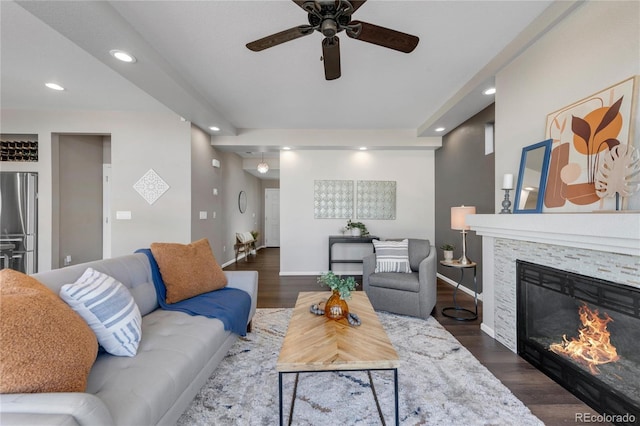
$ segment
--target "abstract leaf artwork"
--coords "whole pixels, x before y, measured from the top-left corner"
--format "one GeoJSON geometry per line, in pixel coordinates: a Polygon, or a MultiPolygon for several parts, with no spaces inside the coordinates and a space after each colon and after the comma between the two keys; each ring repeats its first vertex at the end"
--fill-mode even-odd
{"type": "MultiPolygon", "coordinates": [[[[621,196],[623,201],[620,209],[625,210],[625,200],[640,189],[640,162],[638,151],[633,146],[627,145],[618,145],[609,150],[609,154],[604,157],[602,165],[596,174],[595,185],[597,195],[602,198],[607,197],[621,196]]],[[[616,211],[620,207],[617,204],[616,211]]]]}
{"type": "Polygon", "coordinates": [[[610,168],[605,170],[608,177],[612,170],[622,166],[613,164],[613,151],[616,147],[625,146],[616,150],[615,159],[628,153],[625,145],[634,143],[631,137],[633,129],[632,119],[635,106],[638,78],[633,77],[548,115],[546,123],[546,137],[554,140],[544,205],[544,211],[589,211],[615,208],[615,201],[602,194],[611,194],[603,188],[614,184],[617,192],[621,194],[618,183],[614,183],[599,174],[604,161],[608,161],[610,168]],[[597,176],[601,176],[600,183],[597,183],[597,176]]]}

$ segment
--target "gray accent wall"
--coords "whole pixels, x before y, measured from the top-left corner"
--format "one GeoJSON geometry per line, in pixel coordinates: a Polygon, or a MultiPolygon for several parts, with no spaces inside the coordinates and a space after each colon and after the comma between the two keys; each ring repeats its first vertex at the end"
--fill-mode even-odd
{"type": "Polygon", "coordinates": [[[222,173],[221,168],[214,168],[212,164],[213,159],[221,160],[220,154],[211,146],[209,134],[192,124],[191,132],[191,240],[195,241],[204,238],[208,239],[216,259],[220,262],[224,262],[223,241],[224,225],[222,211],[223,199],[222,195],[223,191],[222,173]],[[200,219],[200,211],[206,214],[206,219],[200,219]],[[214,189],[217,189],[218,195],[214,195],[214,189]]]}
{"type": "Polygon", "coordinates": [[[211,135],[192,124],[191,129],[191,242],[206,237],[219,264],[227,264],[235,259],[234,246],[236,233],[257,230],[262,233],[261,221],[264,196],[260,180],[243,169],[242,158],[235,153],[216,150],[211,144],[211,135]],[[247,193],[247,209],[245,213],[240,212],[238,206],[238,196],[240,191],[247,193]],[[220,163],[220,168],[212,167],[212,159],[217,159],[220,163]],[[200,212],[206,213],[206,218],[200,219],[200,212]],[[217,188],[217,196],[212,192],[217,188]]]}
{"type": "MultiPolygon", "coordinates": [[[[445,243],[455,244],[454,259],[462,255],[462,237],[460,231],[451,230],[450,215],[451,207],[464,205],[475,206],[478,214],[494,213],[495,197],[494,153],[485,155],[485,125],[494,122],[494,103],[444,136],[442,147],[435,151],[435,241],[439,261],[444,258],[440,247],[445,243]]],[[[478,264],[477,271],[478,293],[482,292],[482,238],[470,230],[467,235],[467,257],[478,264]]],[[[457,283],[460,278],[460,271],[455,269],[438,264],[438,273],[457,283]]],[[[473,290],[473,274],[465,272],[463,286],[473,290]]]]}

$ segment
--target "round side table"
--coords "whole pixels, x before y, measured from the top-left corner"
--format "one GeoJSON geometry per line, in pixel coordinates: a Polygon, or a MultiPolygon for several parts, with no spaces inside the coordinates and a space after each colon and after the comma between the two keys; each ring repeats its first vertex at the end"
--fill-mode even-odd
{"type": "Polygon", "coordinates": [[[442,309],[442,315],[460,321],[472,321],[478,318],[477,284],[476,269],[477,263],[473,262],[466,264],[461,264],[457,259],[452,261],[440,261],[440,264],[446,267],[456,268],[460,270],[460,278],[453,294],[453,298],[454,306],[450,307],[446,307],[442,309]],[[474,294],[475,312],[458,305],[456,298],[457,292],[463,281],[464,271],[472,267],[473,272],[474,290],[474,294]],[[467,313],[463,316],[460,316],[461,313],[467,313]],[[453,311],[453,313],[448,313],[449,311],[453,311]]]}

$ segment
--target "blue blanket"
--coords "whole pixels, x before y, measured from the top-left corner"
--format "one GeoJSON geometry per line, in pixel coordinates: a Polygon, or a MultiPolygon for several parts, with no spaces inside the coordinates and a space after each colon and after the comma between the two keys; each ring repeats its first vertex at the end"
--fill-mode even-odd
{"type": "Polygon", "coordinates": [[[216,318],[223,322],[225,330],[230,331],[241,336],[246,336],[247,322],[251,306],[251,298],[248,293],[242,290],[228,287],[196,296],[173,304],[166,303],[166,288],[157,263],[150,249],[140,249],[135,252],[146,254],[150,261],[153,281],[156,291],[159,305],[163,309],[183,312],[193,316],[200,315],[210,318],[216,318]]]}

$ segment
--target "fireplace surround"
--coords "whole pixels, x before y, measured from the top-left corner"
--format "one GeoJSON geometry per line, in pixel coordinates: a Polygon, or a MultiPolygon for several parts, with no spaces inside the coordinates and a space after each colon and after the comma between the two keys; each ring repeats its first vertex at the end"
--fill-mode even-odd
{"type": "MultiPolygon", "coordinates": [[[[482,330],[515,353],[518,351],[517,320],[517,261],[519,260],[611,282],[620,287],[640,290],[640,213],[591,213],[490,215],[486,214],[469,215],[466,222],[483,240],[482,251],[483,305],[482,330]]],[[[567,330],[567,334],[574,335],[576,331],[567,330]]]]}
{"type": "Polygon", "coordinates": [[[638,350],[640,338],[640,289],[524,261],[517,260],[517,308],[518,354],[599,412],[612,416],[616,424],[633,424],[640,419],[640,354],[638,350]]]}

